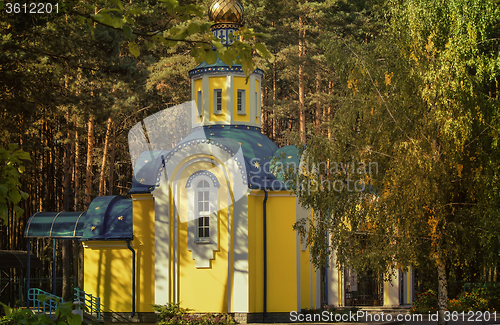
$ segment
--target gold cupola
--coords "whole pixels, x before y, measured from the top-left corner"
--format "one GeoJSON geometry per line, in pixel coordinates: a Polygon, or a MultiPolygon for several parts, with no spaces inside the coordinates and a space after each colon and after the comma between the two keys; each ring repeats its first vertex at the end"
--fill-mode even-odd
{"type": "Polygon", "coordinates": [[[209,7],[208,13],[209,19],[217,24],[233,24],[241,26],[243,24],[244,16],[244,12],[242,4],[237,0],[213,0],[209,7]]]}

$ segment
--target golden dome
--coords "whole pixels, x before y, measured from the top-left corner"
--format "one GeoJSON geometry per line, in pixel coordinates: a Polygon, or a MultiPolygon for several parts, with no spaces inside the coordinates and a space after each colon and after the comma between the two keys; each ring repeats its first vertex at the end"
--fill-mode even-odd
{"type": "Polygon", "coordinates": [[[244,12],[242,4],[237,0],[213,0],[209,7],[208,14],[210,20],[216,23],[225,23],[242,24],[244,12]]]}

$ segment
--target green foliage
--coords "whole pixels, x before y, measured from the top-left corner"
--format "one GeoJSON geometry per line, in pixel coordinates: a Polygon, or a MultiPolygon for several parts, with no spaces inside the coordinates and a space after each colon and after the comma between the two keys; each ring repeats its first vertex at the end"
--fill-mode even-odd
{"type": "Polygon", "coordinates": [[[357,13],[344,13],[368,31],[372,17],[378,20],[371,36],[362,40],[347,28],[339,29],[347,33],[347,37],[334,37],[325,43],[327,64],[334,69],[337,78],[335,108],[330,124],[331,138],[313,134],[308,141],[306,171],[298,177],[305,186],[296,189],[302,205],[316,210],[315,220],[300,221],[296,226],[307,239],[316,265],[324,258],[321,254],[337,251],[337,264],[352,266],[359,270],[370,268],[390,275],[395,268],[411,266],[435,268],[437,262],[452,266],[447,272],[471,279],[479,274],[478,265],[496,265],[499,251],[498,214],[500,203],[498,194],[500,169],[496,162],[500,157],[498,146],[500,124],[499,85],[500,77],[499,29],[500,21],[499,8],[495,1],[426,1],[386,1],[386,15],[377,14],[376,4],[365,3],[355,8],[357,13]],[[330,171],[332,165],[351,167],[353,163],[377,163],[377,169],[367,173],[360,173],[349,168],[330,171]],[[351,189],[334,190],[325,185],[351,183],[351,189]],[[366,185],[362,191],[353,190],[355,182],[362,182],[366,185]],[[327,242],[320,236],[326,229],[330,237],[327,242]]]}
{"type": "Polygon", "coordinates": [[[422,314],[433,313],[437,311],[438,304],[438,300],[437,295],[433,290],[428,290],[422,293],[417,293],[413,305],[410,309],[410,313],[415,314],[422,314]]]}
{"type": "MultiPolygon", "coordinates": [[[[55,312],[55,320],[46,315],[40,314],[35,315],[31,310],[24,308],[20,308],[12,309],[6,305],[0,302],[4,309],[5,315],[0,319],[0,323],[6,325],[27,324],[50,325],[61,325],[65,324],[74,325],[78,325],[82,324],[81,317],[78,315],[72,313],[73,302],[69,301],[63,303],[59,303],[55,312]]],[[[48,298],[39,294],[38,300],[43,301],[48,298]]]]}
{"type": "Polygon", "coordinates": [[[8,149],[0,148],[0,212],[0,216],[4,224],[7,224],[9,207],[12,207],[15,217],[19,218],[25,211],[18,205],[22,199],[27,199],[29,195],[20,189],[21,185],[20,180],[21,175],[25,170],[24,161],[31,161],[29,153],[25,152],[21,149],[18,149],[18,144],[10,144],[8,149]]]}
{"type": "Polygon", "coordinates": [[[461,293],[454,299],[450,299],[448,307],[448,310],[453,311],[461,312],[476,311],[490,311],[492,312],[500,310],[500,287],[493,285],[494,286],[483,286],[475,287],[470,290],[467,290],[461,293]]]}
{"type": "Polygon", "coordinates": [[[153,309],[158,313],[158,324],[163,325],[171,324],[192,325],[209,325],[236,324],[234,318],[228,314],[211,314],[211,313],[200,315],[192,314],[193,310],[192,309],[180,307],[180,303],[170,303],[166,305],[153,305],[153,309]]]}
{"type": "Polygon", "coordinates": [[[209,64],[214,63],[217,58],[212,50],[212,46],[216,47],[217,53],[222,61],[230,65],[234,63],[241,64],[244,72],[248,75],[256,68],[252,55],[255,51],[261,57],[271,61],[273,57],[264,44],[258,42],[254,44],[248,40],[264,37],[263,33],[256,33],[250,28],[241,28],[234,36],[235,42],[228,47],[222,45],[220,40],[210,32],[211,23],[203,19],[204,8],[193,4],[181,5],[175,0],[161,0],[154,10],[159,10],[168,16],[169,25],[166,30],[164,25],[162,30],[143,31],[147,27],[142,25],[144,18],[148,16],[151,9],[143,3],[132,3],[125,5],[118,1],[101,1],[96,6],[80,2],[66,1],[63,6],[66,13],[76,17],[81,22],[87,25],[94,37],[96,24],[112,29],[121,30],[128,41],[129,52],[137,59],[143,51],[138,43],[139,38],[149,52],[156,44],[168,47],[174,47],[180,43],[190,44],[192,48],[190,54],[199,63],[205,61],[209,64]]]}
{"type": "Polygon", "coordinates": [[[175,316],[180,316],[184,314],[188,313],[192,311],[192,309],[180,307],[180,303],[169,303],[166,305],[152,305],[154,311],[158,313],[158,319],[160,320],[164,320],[169,319],[175,316]]]}

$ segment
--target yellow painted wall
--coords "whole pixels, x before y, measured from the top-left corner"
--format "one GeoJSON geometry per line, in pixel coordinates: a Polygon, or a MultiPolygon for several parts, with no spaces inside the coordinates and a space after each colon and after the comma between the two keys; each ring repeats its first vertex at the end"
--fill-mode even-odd
{"type": "MultiPolygon", "coordinates": [[[[292,227],[295,222],[296,214],[296,198],[292,196],[273,196],[273,194],[283,195],[289,192],[270,192],[267,203],[267,249],[267,312],[289,312],[297,309],[297,285],[296,262],[296,234],[292,227]]],[[[263,196],[249,196],[249,264],[250,312],[263,312],[263,196]]]]}
{"type": "Polygon", "coordinates": [[[137,194],[132,195],[133,205],[133,224],[134,240],[132,241],[133,247],[136,251],[136,312],[152,312],[151,302],[154,302],[154,281],[155,277],[154,268],[155,256],[154,240],[155,236],[154,223],[154,202],[152,194],[137,194]]]}
{"type": "Polygon", "coordinates": [[[234,121],[239,122],[250,122],[250,109],[251,111],[250,102],[250,90],[249,83],[246,83],[246,77],[234,77],[234,91],[233,98],[234,106],[233,111],[234,121]],[[244,89],[245,91],[245,110],[246,114],[242,115],[238,114],[237,109],[237,90],[244,89]]]}
{"type": "MultiPolygon", "coordinates": [[[[221,186],[218,188],[218,203],[220,210],[218,213],[218,251],[215,252],[215,259],[211,260],[211,268],[195,268],[195,262],[192,257],[192,252],[188,250],[187,240],[188,236],[188,222],[180,223],[178,233],[179,237],[179,262],[178,267],[179,275],[179,295],[178,299],[183,307],[194,309],[198,312],[228,312],[228,228],[227,215],[228,211],[227,204],[227,187],[224,175],[220,169],[215,168],[211,163],[205,162],[197,162],[183,170],[180,176],[181,182],[178,186],[179,194],[184,203],[187,197],[185,183],[190,176],[197,171],[202,170],[210,170],[218,179],[221,186]]],[[[187,204],[183,204],[178,210],[179,216],[183,214],[187,214],[187,204]]]]}
{"type": "Polygon", "coordinates": [[[101,298],[102,312],[132,312],[132,252],[127,248],[125,241],[115,242],[94,241],[92,242],[84,242],[84,245],[92,245],[92,247],[85,248],[84,255],[84,286],[86,293],[96,296],[101,298]],[[102,246],[111,244],[123,246],[119,248],[115,247],[105,248],[102,246]]]}
{"type": "MultiPolygon", "coordinates": [[[[125,240],[119,241],[91,241],[83,243],[86,247],[84,253],[85,292],[101,298],[102,307],[104,312],[132,312],[132,252],[127,248],[125,240]]],[[[131,245],[136,252],[136,312],[153,312],[151,305],[154,299],[154,202],[151,194],[132,195],[133,201],[133,222],[134,240],[131,241],[131,245]]]]}
{"type": "Polygon", "coordinates": [[[249,312],[263,312],[263,260],[262,256],[263,248],[263,238],[262,207],[263,197],[261,197],[250,195],[248,198],[248,237],[249,279],[249,312]]]}
{"type": "Polygon", "coordinates": [[[209,121],[226,121],[227,107],[227,77],[223,76],[224,77],[209,77],[209,103],[210,111],[209,109],[210,114],[209,121]],[[214,89],[222,89],[222,114],[214,114],[214,89]]]}

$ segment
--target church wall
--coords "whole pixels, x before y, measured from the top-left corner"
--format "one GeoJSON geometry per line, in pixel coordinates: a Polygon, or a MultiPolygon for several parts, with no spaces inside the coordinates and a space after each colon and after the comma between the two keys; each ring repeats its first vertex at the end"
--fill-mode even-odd
{"type": "Polygon", "coordinates": [[[154,246],[155,231],[154,226],[154,202],[152,194],[137,194],[132,195],[133,209],[133,224],[134,238],[132,245],[136,252],[136,312],[153,312],[151,304],[154,300],[154,281],[155,277],[154,268],[155,263],[154,246]]]}
{"type": "MultiPolygon", "coordinates": [[[[85,292],[100,297],[104,312],[132,312],[132,252],[128,249],[125,240],[115,241],[90,241],[84,242],[84,256],[85,292]]],[[[133,219],[134,239],[130,243],[136,254],[136,297],[135,302],[136,312],[152,312],[151,303],[154,299],[154,203],[151,194],[132,195],[133,203],[133,219]]]]}
{"type": "Polygon", "coordinates": [[[209,116],[209,121],[223,122],[227,120],[227,76],[221,77],[209,77],[209,108],[210,115],[209,116]],[[214,89],[222,89],[222,114],[214,114],[214,89]]]}
{"type": "Polygon", "coordinates": [[[384,285],[383,292],[384,297],[383,302],[385,307],[395,307],[399,306],[399,293],[400,287],[399,283],[400,281],[399,277],[400,277],[399,272],[395,272],[394,276],[392,277],[391,281],[384,281],[384,285]]]}
{"type": "Polygon", "coordinates": [[[233,262],[233,282],[231,286],[232,294],[231,292],[232,301],[231,312],[245,313],[249,312],[249,279],[248,244],[249,240],[248,221],[249,223],[248,214],[248,196],[244,196],[236,201],[233,206],[233,226],[231,234],[232,242],[231,259],[233,262]]]}
{"type": "Polygon", "coordinates": [[[84,253],[84,288],[85,292],[101,298],[102,312],[130,312],[132,309],[132,253],[126,246],[125,241],[92,241],[83,243],[85,248],[84,253]]]}
{"type": "MultiPolygon", "coordinates": [[[[204,104],[203,101],[203,96],[205,95],[203,92],[203,81],[201,77],[200,79],[193,80],[193,88],[192,99],[195,100],[196,104],[196,107],[199,107],[198,98],[198,91],[201,91],[202,93],[202,104],[204,104]]],[[[203,108],[202,106],[201,115],[199,116],[203,117],[203,108]]]]}
{"type": "MultiPolygon", "coordinates": [[[[178,300],[183,307],[194,309],[198,312],[228,312],[229,298],[231,287],[229,273],[228,260],[230,256],[228,231],[231,227],[232,219],[227,217],[232,214],[232,206],[228,206],[228,190],[223,172],[208,162],[200,162],[191,164],[180,172],[177,189],[181,204],[177,207],[178,223],[177,231],[178,245],[177,281],[178,289],[178,300]],[[220,183],[217,193],[218,200],[217,204],[218,208],[217,239],[217,248],[210,254],[211,258],[206,267],[197,267],[194,253],[189,250],[188,241],[194,241],[194,235],[189,232],[188,222],[196,222],[190,218],[189,204],[185,204],[188,200],[188,195],[185,188],[187,179],[198,170],[208,170],[215,174],[220,183]]],[[[195,249],[203,248],[204,244],[192,244],[195,249]]]]}
{"type": "Polygon", "coordinates": [[[255,313],[263,311],[263,259],[262,255],[263,249],[263,238],[262,207],[263,197],[258,197],[254,195],[249,195],[248,198],[248,236],[249,276],[249,312],[255,313]]]}
{"type": "Polygon", "coordinates": [[[234,103],[233,114],[235,122],[250,122],[250,93],[249,84],[246,83],[246,77],[238,77],[234,76],[234,94],[233,92],[234,103]],[[238,114],[236,104],[237,92],[239,88],[245,90],[245,110],[246,114],[242,115],[238,114]]]}
{"type": "Polygon", "coordinates": [[[256,111],[255,120],[256,125],[261,125],[261,120],[260,122],[261,114],[261,93],[260,80],[256,79],[255,82],[255,90],[253,94],[251,95],[255,97],[254,98],[256,107],[255,113],[256,111]]]}
{"type": "MultiPolygon", "coordinates": [[[[310,260],[311,259],[308,247],[306,246],[306,242],[301,240],[300,249],[299,256],[300,254],[300,287],[301,285],[300,294],[300,308],[315,308],[316,292],[316,272],[310,260]]],[[[297,205],[298,213],[298,217],[297,219],[310,217],[311,212],[302,208],[300,205],[297,205]]]]}
{"type": "MultiPolygon", "coordinates": [[[[267,203],[267,312],[289,312],[297,309],[297,271],[296,234],[292,227],[296,219],[295,204],[296,198],[287,192],[270,192],[267,203]]],[[[264,194],[260,191],[251,193],[249,197],[249,261],[250,283],[250,312],[263,312],[263,207],[264,194]]]]}

